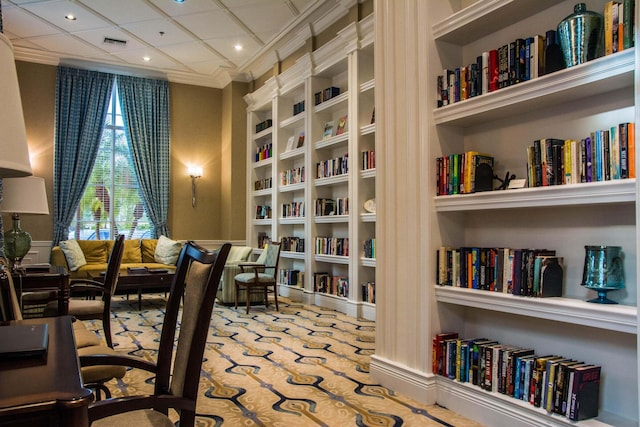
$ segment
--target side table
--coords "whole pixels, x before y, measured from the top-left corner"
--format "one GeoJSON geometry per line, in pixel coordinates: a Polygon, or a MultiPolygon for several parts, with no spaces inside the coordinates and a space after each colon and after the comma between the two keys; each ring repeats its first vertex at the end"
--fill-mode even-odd
{"type": "Polygon", "coordinates": [[[27,269],[26,271],[12,273],[17,295],[20,300],[21,293],[29,291],[56,291],[58,296],[58,315],[62,316],[68,314],[70,290],[69,274],[63,266],[50,266],[48,270],[31,270],[27,269]]]}

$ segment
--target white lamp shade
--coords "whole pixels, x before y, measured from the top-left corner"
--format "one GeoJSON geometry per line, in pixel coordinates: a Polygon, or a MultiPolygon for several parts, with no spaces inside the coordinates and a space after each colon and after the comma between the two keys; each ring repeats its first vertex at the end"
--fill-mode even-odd
{"type": "Polygon", "coordinates": [[[0,165],[0,178],[9,177],[22,177],[32,175],[32,170],[30,162],[21,100],[12,46],[8,38],[0,32],[0,165]]]}
{"type": "Polygon", "coordinates": [[[44,178],[29,176],[31,177],[11,178],[7,178],[3,179],[3,198],[0,204],[0,212],[24,214],[49,214],[47,198],[44,178]]]}

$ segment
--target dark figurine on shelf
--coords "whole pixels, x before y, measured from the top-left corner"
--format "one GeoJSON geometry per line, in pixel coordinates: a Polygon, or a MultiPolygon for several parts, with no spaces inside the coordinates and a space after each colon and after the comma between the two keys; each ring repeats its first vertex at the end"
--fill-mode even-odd
{"type": "Polygon", "coordinates": [[[516,174],[510,174],[507,170],[507,172],[504,179],[499,178],[497,175],[494,175],[494,179],[500,181],[501,185],[495,189],[498,190],[504,190],[508,188],[509,187],[509,183],[516,178],[516,174]]]}

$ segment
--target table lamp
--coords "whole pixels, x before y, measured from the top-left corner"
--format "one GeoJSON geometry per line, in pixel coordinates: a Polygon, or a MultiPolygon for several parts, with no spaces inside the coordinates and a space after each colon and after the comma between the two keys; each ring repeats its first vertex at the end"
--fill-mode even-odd
{"type": "Polygon", "coordinates": [[[21,267],[21,262],[23,258],[29,251],[31,247],[31,237],[29,233],[21,229],[20,224],[20,214],[49,214],[44,178],[33,177],[11,178],[7,178],[3,179],[4,191],[2,202],[0,202],[0,212],[8,213],[12,214],[13,229],[9,230],[4,233],[4,247],[5,255],[11,262],[14,270],[19,270],[21,267]]]}

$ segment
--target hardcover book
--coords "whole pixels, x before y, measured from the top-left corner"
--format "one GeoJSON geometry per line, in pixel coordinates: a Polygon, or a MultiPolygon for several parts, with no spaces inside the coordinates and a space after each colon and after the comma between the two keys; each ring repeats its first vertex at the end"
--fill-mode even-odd
{"type": "Polygon", "coordinates": [[[572,377],[571,394],[568,398],[569,416],[570,420],[578,421],[598,416],[599,392],[601,370],[601,366],[591,365],[592,366],[576,367],[570,375],[572,377]]]}

